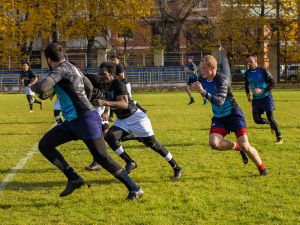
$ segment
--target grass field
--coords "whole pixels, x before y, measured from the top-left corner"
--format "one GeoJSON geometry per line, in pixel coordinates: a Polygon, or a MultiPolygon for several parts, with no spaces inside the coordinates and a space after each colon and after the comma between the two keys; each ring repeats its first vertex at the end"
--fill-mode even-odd
{"type": "MultiPolygon", "coordinates": [[[[72,195],[62,198],[58,196],[65,187],[66,179],[61,172],[44,158],[36,148],[36,145],[45,132],[54,125],[53,102],[46,100],[44,110],[40,110],[38,105],[34,104],[34,113],[28,113],[28,104],[24,94],[0,94],[1,107],[0,135],[1,139],[0,156],[0,224],[156,224],[300,224],[300,146],[299,121],[300,103],[300,90],[275,90],[273,94],[275,101],[275,118],[280,126],[284,141],[284,145],[274,145],[275,136],[270,133],[269,125],[255,125],[251,113],[251,107],[243,91],[233,91],[245,115],[250,143],[257,149],[269,172],[268,177],[261,177],[253,162],[243,165],[240,155],[237,151],[220,152],[211,149],[208,144],[208,136],[212,114],[210,104],[203,106],[202,99],[199,94],[194,93],[196,103],[188,106],[188,95],[182,92],[152,93],[133,93],[134,99],[147,109],[157,139],[168,148],[184,171],[183,177],[178,180],[170,180],[173,172],[168,163],[156,153],[139,142],[131,141],[123,144],[126,151],[137,163],[139,167],[129,175],[145,192],[145,197],[134,202],[126,202],[127,189],[105,170],[89,172],[83,169],[93,160],[87,149],[81,141],[73,141],[58,148],[72,167],[86,180],[86,185],[75,191],[72,195]]],[[[123,166],[126,164],[113,152],[109,149],[113,158],[123,166]]],[[[235,141],[235,134],[229,134],[226,139],[235,141]]]]}

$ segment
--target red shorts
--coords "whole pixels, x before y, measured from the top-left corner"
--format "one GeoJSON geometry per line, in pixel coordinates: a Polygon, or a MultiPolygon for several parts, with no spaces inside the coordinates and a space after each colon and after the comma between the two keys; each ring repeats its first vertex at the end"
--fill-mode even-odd
{"type": "MultiPolygon", "coordinates": [[[[223,136],[223,138],[229,133],[231,132],[223,128],[217,127],[212,127],[210,131],[210,134],[215,133],[219,134],[223,136]]],[[[239,138],[240,136],[247,135],[247,131],[246,128],[241,128],[243,129],[240,129],[236,131],[234,131],[234,132],[236,136],[236,138],[239,138]]]]}

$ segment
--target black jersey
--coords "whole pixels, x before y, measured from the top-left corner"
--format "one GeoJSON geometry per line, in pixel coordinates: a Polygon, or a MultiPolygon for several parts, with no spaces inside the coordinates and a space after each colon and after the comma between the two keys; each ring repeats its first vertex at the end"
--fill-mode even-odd
{"type": "Polygon", "coordinates": [[[94,107],[89,101],[86,95],[84,87],[84,76],[79,72],[75,66],[66,61],[63,61],[50,72],[48,76],[52,78],[56,83],[54,87],[60,102],[63,117],[67,120],[70,121],[77,118],[94,111],[94,107]]]}
{"type": "Polygon", "coordinates": [[[21,71],[20,74],[20,78],[23,79],[25,87],[26,86],[27,86],[32,83],[35,79],[36,77],[35,73],[31,70],[27,70],[29,71],[21,71]]]}
{"type": "Polygon", "coordinates": [[[126,109],[122,109],[112,108],[116,115],[118,119],[125,119],[132,115],[137,111],[138,107],[136,105],[135,106],[133,101],[129,96],[129,94],[125,85],[123,82],[117,79],[114,79],[109,89],[108,90],[106,89],[104,84],[102,84],[101,89],[104,96],[104,99],[108,101],[117,101],[117,97],[121,95],[127,95],[128,97],[128,108],[126,109]]]}
{"type": "Polygon", "coordinates": [[[93,86],[93,91],[91,99],[91,103],[94,99],[102,99],[104,98],[101,90],[101,83],[99,79],[99,75],[95,74],[84,74],[86,78],[88,78],[92,84],[93,86]]]}
{"type": "MultiPolygon", "coordinates": [[[[116,74],[118,77],[120,73],[124,73],[125,76],[125,70],[122,64],[120,63],[116,65],[116,74]]],[[[127,78],[126,79],[126,75],[125,78],[122,80],[121,80],[124,84],[128,84],[129,82],[127,78]]]]}

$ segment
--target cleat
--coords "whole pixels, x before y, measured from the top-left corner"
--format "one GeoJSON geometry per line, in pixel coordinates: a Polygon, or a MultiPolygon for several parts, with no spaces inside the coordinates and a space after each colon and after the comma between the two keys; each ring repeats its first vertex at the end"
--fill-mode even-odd
{"type": "Polygon", "coordinates": [[[69,195],[76,189],[81,187],[84,183],[84,179],[80,176],[78,177],[80,178],[74,181],[68,181],[67,185],[64,191],[62,193],[61,191],[60,197],[63,197],[69,195]]]}
{"type": "Polygon", "coordinates": [[[136,162],[132,161],[128,163],[127,163],[125,167],[125,172],[128,174],[130,174],[131,170],[135,169],[136,167],[137,169],[137,165],[136,162]]]}
{"type": "Polygon", "coordinates": [[[283,141],[281,137],[276,139],[278,140],[274,143],[278,145],[283,144],[283,141]]]}
{"type": "Polygon", "coordinates": [[[242,157],[243,163],[246,164],[248,163],[248,156],[246,155],[247,154],[242,151],[240,151],[240,153],[242,157]]]}
{"type": "Polygon", "coordinates": [[[40,108],[42,111],[43,107],[44,103],[45,102],[41,101],[40,108]]]}
{"type": "Polygon", "coordinates": [[[109,117],[109,122],[113,122],[114,120],[114,118],[113,117],[109,117]]]}
{"type": "Polygon", "coordinates": [[[144,192],[140,187],[139,191],[135,192],[137,191],[130,191],[126,199],[126,200],[130,201],[134,201],[142,197],[143,197],[144,193],[144,192]]]}
{"type": "Polygon", "coordinates": [[[260,172],[260,176],[261,175],[267,176],[268,174],[268,172],[266,168],[264,169],[258,172],[260,172]]]}
{"type": "Polygon", "coordinates": [[[93,161],[91,165],[84,168],[87,170],[101,170],[102,168],[102,166],[95,161],[93,161]]]}
{"type": "Polygon", "coordinates": [[[177,166],[176,167],[174,170],[174,177],[173,175],[172,179],[178,179],[182,176],[184,171],[183,171],[181,167],[177,166]]]}
{"type": "Polygon", "coordinates": [[[207,99],[204,99],[203,105],[205,105],[209,102],[208,101],[207,99]]]}
{"type": "Polygon", "coordinates": [[[189,105],[196,102],[195,101],[194,99],[193,99],[187,104],[189,105]]]}
{"type": "Polygon", "coordinates": [[[29,113],[32,113],[33,111],[34,110],[29,110],[29,113]]]}

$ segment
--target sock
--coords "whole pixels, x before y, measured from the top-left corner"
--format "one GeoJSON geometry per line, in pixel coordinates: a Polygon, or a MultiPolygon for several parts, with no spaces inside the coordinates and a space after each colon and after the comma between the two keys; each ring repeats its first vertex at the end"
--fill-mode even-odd
{"type": "Polygon", "coordinates": [[[127,187],[129,191],[137,191],[135,192],[139,191],[140,188],[136,185],[134,181],[130,178],[126,172],[122,169],[121,173],[115,177],[120,181],[127,187]]]}
{"type": "Polygon", "coordinates": [[[37,100],[34,98],[33,99],[33,103],[41,104],[41,101],[37,100]]]}
{"type": "Polygon", "coordinates": [[[76,173],[72,167],[68,166],[63,172],[66,176],[68,179],[68,181],[73,181],[79,179],[79,175],[76,173]]]}
{"type": "Polygon", "coordinates": [[[62,120],[60,116],[55,116],[56,122],[59,124],[63,123],[62,122],[62,120]]]}
{"type": "Polygon", "coordinates": [[[190,101],[194,101],[193,97],[189,98],[192,100],[190,101]]]}
{"type": "Polygon", "coordinates": [[[242,150],[239,145],[237,141],[236,144],[235,150],[239,151],[243,151],[242,150]]]}
{"type": "Polygon", "coordinates": [[[123,153],[119,155],[126,163],[129,163],[133,161],[128,154],[124,151],[123,153]]]}
{"type": "Polygon", "coordinates": [[[174,170],[177,166],[178,166],[176,162],[170,152],[168,152],[168,153],[164,158],[171,166],[174,170]]]}
{"type": "Polygon", "coordinates": [[[258,168],[259,171],[261,171],[265,169],[266,168],[264,164],[262,163],[258,168]]]}
{"type": "Polygon", "coordinates": [[[33,104],[29,104],[30,108],[31,111],[33,108],[33,104]]]}

